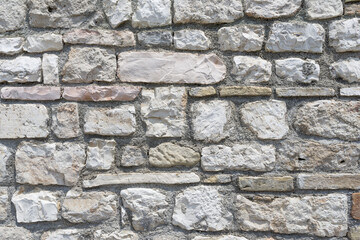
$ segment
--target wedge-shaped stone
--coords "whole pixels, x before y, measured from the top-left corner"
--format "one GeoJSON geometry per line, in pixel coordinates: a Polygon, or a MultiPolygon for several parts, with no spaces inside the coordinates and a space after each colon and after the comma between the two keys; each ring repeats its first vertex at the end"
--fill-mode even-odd
{"type": "Polygon", "coordinates": [[[77,137],[79,136],[81,132],[79,119],[79,115],[78,104],[76,103],[63,103],[53,108],[52,113],[53,111],[52,118],[52,129],[55,135],[59,138],[72,138],[77,137]]]}
{"type": "Polygon", "coordinates": [[[252,200],[240,195],[237,196],[237,218],[239,221],[240,229],[246,231],[270,231],[278,233],[291,234],[309,234],[324,237],[341,237],[346,235],[348,226],[348,213],[347,196],[343,194],[330,194],[323,196],[282,197],[256,197],[252,200]]]}
{"type": "Polygon", "coordinates": [[[306,0],[305,2],[307,14],[310,20],[311,19],[325,19],[332,18],[343,15],[343,4],[341,0],[328,0],[321,4],[316,0],[306,0]]]}
{"type": "Polygon", "coordinates": [[[10,175],[7,169],[7,165],[9,160],[12,155],[10,148],[2,144],[0,144],[0,183],[8,180],[10,176],[10,175]]]}
{"type": "Polygon", "coordinates": [[[1,54],[12,55],[19,53],[20,53],[24,50],[23,49],[24,38],[20,37],[12,37],[10,38],[0,38],[0,52],[1,54]]]}
{"type": "Polygon", "coordinates": [[[63,49],[63,46],[62,35],[58,34],[50,33],[44,33],[46,34],[41,34],[31,35],[27,37],[23,48],[26,52],[33,53],[39,53],[49,51],[59,51],[63,49]]]}
{"type": "Polygon", "coordinates": [[[34,86],[30,87],[5,87],[1,88],[1,98],[4,99],[19,100],[23,100],[28,101],[26,100],[35,101],[51,101],[60,99],[61,95],[61,91],[60,87],[44,86],[34,86]]]}
{"type": "Polygon", "coordinates": [[[41,58],[24,56],[20,56],[14,59],[4,60],[0,60],[0,83],[3,82],[14,83],[14,82],[18,83],[37,82],[41,82],[41,58]]]}
{"type": "Polygon", "coordinates": [[[171,2],[167,0],[138,0],[136,3],[136,8],[132,17],[132,27],[154,27],[170,25],[172,21],[171,10],[171,2]]]}
{"type": "Polygon", "coordinates": [[[277,177],[268,176],[252,177],[248,177],[242,176],[238,178],[240,190],[245,191],[278,191],[282,192],[286,191],[290,191],[294,190],[294,185],[293,181],[294,181],[293,177],[289,176],[277,177]]]}
{"type": "Polygon", "coordinates": [[[334,47],[337,53],[338,52],[360,51],[360,44],[359,40],[360,36],[360,18],[352,18],[350,19],[340,20],[332,22],[329,26],[329,42],[330,46],[334,47]]]}
{"type": "MultiPolygon", "coordinates": [[[[0,187],[0,221],[3,221],[7,219],[8,217],[8,212],[10,208],[8,192],[8,188],[6,187],[0,187]]],[[[1,233],[0,235],[1,237],[1,233]]]]}
{"type": "Polygon", "coordinates": [[[221,81],[225,78],[226,70],[223,60],[214,54],[195,54],[187,53],[165,52],[148,52],[140,51],[138,52],[124,52],[119,54],[118,61],[118,74],[120,81],[125,82],[157,83],[178,84],[213,84],[221,81]]]}
{"type": "Polygon", "coordinates": [[[114,140],[92,139],[89,143],[87,149],[87,155],[86,168],[96,170],[106,170],[110,169],[115,160],[116,147],[116,143],[114,140]]]}
{"type": "Polygon", "coordinates": [[[81,144],[71,142],[59,143],[44,143],[22,142],[18,147],[15,158],[16,180],[18,183],[35,185],[39,184],[44,185],[59,185],[72,186],[76,185],[80,175],[80,172],[84,166],[86,157],[85,152],[85,147],[81,144]]]}
{"type": "Polygon", "coordinates": [[[360,83],[360,67],[359,69],[360,63],[360,59],[358,58],[347,58],[349,59],[340,60],[332,64],[331,63],[331,68],[332,74],[336,77],[338,77],[345,81],[349,82],[350,83],[360,83]]]}
{"type": "Polygon", "coordinates": [[[280,97],[318,97],[335,96],[335,90],[331,88],[315,87],[289,87],[287,88],[276,88],[276,94],[280,97]]]}
{"type": "Polygon", "coordinates": [[[21,227],[17,227],[3,226],[4,227],[0,227],[0,239],[13,240],[34,240],[34,238],[32,234],[29,230],[26,229],[21,227]]]}
{"type": "Polygon", "coordinates": [[[246,15],[253,17],[260,18],[270,19],[289,16],[295,15],[296,12],[300,9],[302,1],[300,0],[291,0],[287,1],[279,0],[245,0],[245,11],[246,15]]]}
{"type": "Polygon", "coordinates": [[[8,0],[1,2],[0,9],[0,20],[1,18],[0,27],[0,33],[6,32],[7,31],[11,31],[23,28],[25,24],[26,14],[27,16],[27,5],[26,7],[27,1],[25,0],[8,0]]]}
{"type": "Polygon", "coordinates": [[[236,80],[243,82],[247,84],[260,83],[266,83],[270,81],[272,70],[272,65],[270,61],[265,60],[260,57],[246,56],[235,56],[233,59],[234,64],[231,72],[235,77],[236,80]]]}
{"type": "Polygon", "coordinates": [[[53,231],[48,231],[43,233],[41,237],[41,240],[73,240],[88,239],[90,236],[90,234],[83,230],[79,229],[76,229],[71,228],[67,229],[60,229],[53,231]]]}
{"type": "Polygon", "coordinates": [[[250,144],[236,144],[231,147],[226,146],[222,145],[215,145],[203,148],[201,154],[201,165],[204,171],[239,170],[246,171],[250,170],[263,172],[266,171],[270,171],[274,168],[276,159],[275,154],[275,147],[271,145],[262,145],[255,143],[250,144]]]}
{"type": "Polygon", "coordinates": [[[322,189],[353,189],[355,190],[360,189],[360,174],[349,174],[337,173],[335,174],[299,174],[297,177],[297,184],[299,189],[313,189],[317,190],[322,189]]]}
{"type": "Polygon", "coordinates": [[[131,0],[103,0],[102,3],[104,12],[108,20],[108,21],[112,28],[116,28],[124,22],[130,20],[131,18],[132,11],[131,0]]]}
{"type": "Polygon", "coordinates": [[[319,81],[320,70],[320,66],[313,60],[303,60],[299,58],[289,58],[287,59],[275,60],[276,74],[279,78],[287,82],[310,83],[319,81]]]}

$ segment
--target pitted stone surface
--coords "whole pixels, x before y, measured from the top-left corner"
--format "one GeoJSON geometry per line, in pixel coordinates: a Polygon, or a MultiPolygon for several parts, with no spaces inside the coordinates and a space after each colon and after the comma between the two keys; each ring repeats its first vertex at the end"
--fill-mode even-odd
{"type": "Polygon", "coordinates": [[[275,60],[276,75],[281,79],[285,81],[285,82],[289,82],[310,83],[319,81],[320,70],[320,66],[313,60],[303,60],[299,58],[289,58],[287,59],[275,60]]]}
{"type": "Polygon", "coordinates": [[[332,22],[329,26],[329,42],[330,46],[334,47],[337,52],[347,52],[360,51],[360,41],[359,43],[360,35],[360,18],[354,18],[350,19],[340,20],[332,22]]]}
{"type": "Polygon", "coordinates": [[[300,0],[291,0],[287,1],[279,0],[245,0],[245,14],[251,17],[270,19],[289,16],[293,15],[300,9],[302,1],[300,0]]]}
{"type": "Polygon", "coordinates": [[[174,35],[174,42],[175,48],[179,49],[188,50],[205,50],[209,49],[210,45],[210,39],[206,36],[204,32],[200,30],[184,29],[185,30],[176,31],[174,35]]]}
{"type": "Polygon", "coordinates": [[[7,168],[8,161],[9,161],[12,155],[11,149],[6,146],[2,144],[0,144],[0,183],[6,181],[7,181],[10,176],[10,175],[7,168]]]}
{"type": "Polygon", "coordinates": [[[98,230],[94,232],[94,236],[95,240],[139,240],[138,234],[132,231],[127,230],[123,230],[117,231],[119,230],[108,232],[110,233],[105,232],[102,230],[98,230]]]}
{"type": "Polygon", "coordinates": [[[346,59],[340,60],[331,65],[331,69],[332,73],[335,77],[338,77],[345,81],[346,81],[350,83],[360,83],[360,69],[359,67],[360,63],[360,59],[358,58],[350,58],[346,59]]]}
{"type": "Polygon", "coordinates": [[[2,226],[4,227],[0,227],[0,239],[13,240],[34,240],[33,235],[30,231],[22,227],[18,227],[2,226]]]}
{"type": "Polygon", "coordinates": [[[341,0],[328,0],[320,4],[317,0],[306,0],[305,2],[307,14],[310,20],[311,19],[326,19],[335,17],[340,16],[343,14],[343,4],[341,0]]]}
{"type": "Polygon", "coordinates": [[[103,9],[108,21],[112,28],[116,28],[117,27],[123,23],[131,19],[132,10],[131,1],[132,0],[103,0],[102,3],[103,9]]]}
{"type": "MultiPolygon", "coordinates": [[[[8,217],[8,212],[10,208],[9,197],[8,192],[8,188],[6,187],[0,187],[0,221],[3,221],[7,219],[8,217]]],[[[1,232],[0,235],[1,237],[1,232]]]]}
{"type": "Polygon", "coordinates": [[[27,13],[27,8],[26,6],[27,0],[7,0],[2,2],[1,1],[0,10],[0,33],[16,30],[23,28],[24,26],[27,13]]]}
{"type": "Polygon", "coordinates": [[[259,57],[247,56],[235,56],[233,59],[234,65],[231,72],[235,77],[235,79],[242,82],[246,84],[263,83],[269,83],[272,72],[272,63],[259,57]]]}
{"type": "Polygon", "coordinates": [[[61,229],[53,231],[48,231],[43,233],[41,237],[41,240],[76,240],[85,239],[90,237],[89,234],[84,233],[84,231],[79,229],[69,228],[71,229],[61,229]]]}
{"type": "Polygon", "coordinates": [[[121,166],[127,167],[138,166],[144,165],[146,163],[146,159],[144,150],[141,148],[136,146],[132,146],[128,145],[123,148],[123,153],[121,157],[121,166]]]}

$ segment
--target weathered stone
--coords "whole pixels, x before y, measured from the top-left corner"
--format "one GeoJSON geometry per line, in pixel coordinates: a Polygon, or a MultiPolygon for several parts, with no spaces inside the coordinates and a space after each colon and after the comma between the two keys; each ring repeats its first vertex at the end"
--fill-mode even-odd
{"type": "Polygon", "coordinates": [[[216,0],[202,0],[198,1],[188,0],[174,0],[174,8],[175,12],[174,17],[174,23],[202,23],[206,24],[213,23],[228,23],[233,22],[237,19],[243,17],[243,7],[241,1],[231,0],[226,0],[220,2],[216,0]]]}
{"type": "Polygon", "coordinates": [[[290,58],[286,59],[275,60],[276,74],[279,78],[287,82],[310,83],[319,81],[320,70],[320,66],[313,60],[303,60],[299,58],[290,58]]]}
{"type": "Polygon", "coordinates": [[[200,30],[190,29],[182,29],[184,30],[176,31],[174,34],[174,45],[176,49],[189,50],[208,50],[210,47],[210,43],[211,45],[210,39],[206,36],[204,32],[200,30]]]}
{"type": "Polygon", "coordinates": [[[144,165],[146,161],[145,154],[143,150],[139,147],[135,146],[125,146],[123,149],[123,153],[121,159],[121,166],[127,167],[138,166],[144,165]]]}
{"type": "Polygon", "coordinates": [[[3,182],[7,180],[10,176],[8,171],[7,168],[8,161],[9,161],[11,156],[12,156],[11,150],[6,146],[2,144],[0,144],[0,182],[3,182]]]}
{"type": "Polygon", "coordinates": [[[15,158],[16,178],[17,183],[35,185],[39,184],[44,185],[56,185],[75,186],[78,180],[80,173],[85,164],[85,147],[81,144],[71,142],[59,143],[43,143],[21,142],[18,147],[15,158]]]}
{"type": "Polygon", "coordinates": [[[351,214],[354,219],[358,219],[359,221],[360,217],[360,193],[353,193],[352,196],[352,201],[351,214]]]}
{"type": "Polygon", "coordinates": [[[360,44],[359,40],[360,36],[360,18],[352,18],[350,19],[340,20],[332,22],[329,26],[329,42],[330,46],[334,47],[336,52],[343,52],[360,51],[360,44]]]}
{"type": "Polygon", "coordinates": [[[48,28],[65,28],[78,27],[83,23],[88,20],[90,14],[96,11],[96,2],[89,0],[70,0],[72,1],[64,0],[30,0],[30,5],[29,18],[31,27],[48,28]]]}
{"type": "Polygon", "coordinates": [[[245,14],[251,17],[270,19],[289,16],[295,15],[295,14],[301,7],[302,0],[292,0],[288,1],[278,0],[245,0],[245,14]]]}
{"type": "Polygon", "coordinates": [[[282,97],[320,97],[331,96],[335,96],[335,90],[331,88],[315,87],[288,87],[286,88],[276,88],[276,92],[277,96],[282,97]]]}
{"type": "Polygon", "coordinates": [[[12,83],[16,82],[18,83],[35,82],[41,82],[41,58],[24,56],[20,56],[14,59],[4,60],[0,60],[0,82],[7,82],[12,83]]]}
{"type": "Polygon", "coordinates": [[[348,218],[347,196],[343,194],[330,194],[323,196],[282,197],[273,198],[265,197],[261,197],[251,200],[240,195],[237,196],[237,214],[241,230],[250,231],[270,231],[278,233],[291,234],[310,234],[322,237],[340,237],[346,235],[348,226],[347,222],[348,218]]]}
{"type": "Polygon", "coordinates": [[[161,87],[159,88],[142,90],[141,115],[147,127],[146,132],[146,136],[151,137],[180,137],[184,135],[186,130],[186,115],[185,110],[187,102],[187,98],[186,89],[183,87],[161,87]]]}
{"type": "Polygon", "coordinates": [[[20,29],[24,27],[27,13],[27,8],[26,4],[28,2],[25,0],[7,0],[2,2],[0,6],[0,33],[6,32],[7,31],[11,31],[20,29]]]}
{"type": "Polygon", "coordinates": [[[204,186],[197,186],[193,187],[189,187],[175,197],[175,205],[172,220],[173,225],[175,225],[187,230],[214,231],[221,231],[229,228],[233,220],[233,216],[226,208],[224,204],[225,198],[224,196],[220,194],[216,187],[204,186]]]}
{"type": "Polygon", "coordinates": [[[234,75],[236,80],[244,82],[246,84],[261,83],[265,83],[269,82],[271,76],[272,70],[272,63],[259,57],[247,56],[235,56],[233,59],[234,64],[233,68],[231,72],[234,75]]]}
{"type": "Polygon", "coordinates": [[[161,46],[170,47],[172,43],[172,33],[171,31],[163,30],[157,30],[153,31],[143,31],[137,34],[139,44],[148,47],[152,47],[161,46]]]}
{"type": "Polygon", "coordinates": [[[245,191],[278,191],[282,192],[285,191],[290,191],[294,190],[293,177],[289,176],[277,177],[267,176],[263,176],[265,177],[259,176],[261,177],[240,177],[238,178],[240,190],[245,191]]]}
{"type": "Polygon", "coordinates": [[[274,168],[276,159],[275,156],[275,150],[274,146],[270,145],[262,145],[254,143],[249,144],[236,144],[231,147],[226,146],[222,145],[215,145],[203,148],[201,154],[201,166],[203,170],[208,171],[238,170],[242,170],[245,171],[249,170],[256,171],[270,171],[274,168]]]}
{"type": "MultiPolygon", "coordinates": [[[[344,15],[360,15],[360,3],[354,3],[350,4],[345,4],[345,10],[344,15]]],[[[359,233],[360,235],[360,232],[359,233]]]]}
{"type": "Polygon", "coordinates": [[[248,240],[247,238],[234,236],[232,235],[223,235],[221,236],[208,236],[210,237],[206,236],[207,237],[203,236],[197,236],[191,240],[248,240]]]}
{"type": "Polygon", "coordinates": [[[141,88],[134,86],[101,86],[91,85],[89,86],[69,87],[65,87],[62,95],[64,99],[74,101],[92,101],[96,102],[107,101],[132,101],[137,97],[140,92],[141,88]]]}
{"type": "Polygon", "coordinates": [[[348,233],[348,237],[351,239],[349,240],[356,240],[360,239],[360,226],[356,226],[351,228],[350,229],[348,233]]]}
{"type": "Polygon", "coordinates": [[[13,227],[7,226],[3,226],[1,227],[0,228],[0,239],[13,240],[34,240],[32,233],[28,230],[24,228],[20,227],[13,227]]]}
{"type": "Polygon", "coordinates": [[[272,89],[267,87],[247,86],[229,86],[225,87],[220,87],[219,91],[220,97],[239,96],[271,96],[272,92],[272,89]]]}
{"type": "Polygon", "coordinates": [[[319,53],[323,53],[323,45],[325,41],[325,31],[320,24],[300,22],[279,22],[272,25],[270,35],[265,47],[266,51],[273,52],[298,52],[319,53]]]}
{"type": "Polygon", "coordinates": [[[10,38],[0,38],[0,52],[1,54],[12,55],[19,53],[20,53],[24,50],[23,49],[24,38],[20,37],[12,37],[10,38]]]}
{"type": "Polygon", "coordinates": [[[221,50],[225,51],[229,50],[230,51],[243,51],[248,52],[259,51],[262,49],[262,45],[264,40],[265,30],[264,26],[251,24],[240,24],[242,25],[237,25],[229,27],[224,27],[219,29],[218,34],[218,40],[221,50]]]}
{"type": "Polygon", "coordinates": [[[134,133],[136,129],[135,109],[133,105],[122,105],[113,109],[105,108],[91,108],[85,113],[84,122],[85,120],[84,129],[85,134],[92,134],[108,136],[128,136],[134,133]]]}
{"type": "Polygon", "coordinates": [[[138,51],[136,52],[123,52],[119,54],[118,61],[118,74],[120,81],[125,82],[156,83],[179,84],[213,84],[221,81],[225,78],[226,68],[223,61],[216,54],[197,54],[185,53],[163,52],[150,52],[138,51]]]}
{"type": "Polygon", "coordinates": [[[44,86],[43,86],[37,85],[39,86],[25,87],[5,87],[1,88],[1,98],[4,99],[18,100],[43,101],[49,101],[56,100],[60,99],[61,95],[61,91],[60,87],[44,86]]]}
{"type": "Polygon", "coordinates": [[[84,192],[73,190],[68,191],[64,200],[62,204],[62,217],[72,223],[81,223],[85,222],[90,223],[104,221],[115,217],[117,210],[117,195],[111,192],[106,191],[100,192],[84,192]]]}
{"type": "Polygon", "coordinates": [[[349,59],[340,60],[332,64],[331,65],[330,69],[333,76],[341,78],[341,79],[350,83],[360,83],[360,69],[359,67],[360,63],[360,59],[358,58],[347,58],[349,59]]]}
{"type": "Polygon", "coordinates": [[[153,230],[157,227],[168,223],[169,219],[170,204],[166,200],[166,195],[157,190],[144,188],[129,188],[121,191],[120,194],[121,198],[125,207],[131,211],[132,226],[138,231],[146,231],[153,230]]]}
{"type": "MultiPolygon", "coordinates": [[[[7,187],[0,187],[0,221],[3,221],[7,219],[8,215],[8,213],[7,213],[10,208],[10,206],[8,197],[8,191],[7,187]]],[[[1,232],[0,234],[1,236],[1,232]]]]}
{"type": "Polygon", "coordinates": [[[215,96],[216,94],[216,89],[214,87],[208,86],[210,87],[195,87],[190,89],[189,91],[189,95],[192,97],[202,97],[215,96]]]}
{"type": "Polygon", "coordinates": [[[307,14],[310,20],[311,19],[325,19],[332,18],[343,15],[343,4],[341,0],[328,0],[322,4],[321,4],[316,0],[306,0],[305,3],[307,14]]]}
{"type": "Polygon", "coordinates": [[[131,4],[131,0],[103,0],[102,3],[103,9],[108,21],[112,28],[116,28],[117,27],[123,23],[131,19],[132,9],[131,4]]]}
{"type": "Polygon", "coordinates": [[[31,35],[27,37],[23,49],[27,52],[33,53],[37,53],[49,51],[59,51],[63,49],[63,46],[62,35],[58,34],[50,33],[47,33],[43,34],[31,35]]]}
{"type": "Polygon", "coordinates": [[[23,189],[20,189],[16,192],[15,192],[11,200],[15,207],[16,211],[16,219],[18,223],[28,223],[48,221],[56,221],[60,218],[59,214],[60,202],[60,192],[41,191],[37,190],[30,192],[24,193],[23,189]]]}
{"type": "Polygon", "coordinates": [[[48,231],[42,234],[41,239],[42,240],[75,240],[90,239],[90,238],[89,234],[86,234],[83,230],[77,229],[57,229],[59,230],[52,231],[48,231]]]}
{"type": "Polygon", "coordinates": [[[100,45],[109,46],[124,47],[135,46],[135,39],[134,34],[130,31],[125,30],[125,31],[106,30],[78,29],[74,29],[64,35],[64,43],[75,44],[100,45]]]}
{"type": "Polygon", "coordinates": [[[259,139],[281,139],[288,133],[289,129],[286,119],[286,103],[281,101],[273,100],[268,101],[259,101],[247,103],[242,107],[241,112],[241,116],[242,122],[252,130],[256,134],[259,139]]]}
{"type": "Polygon", "coordinates": [[[218,142],[230,136],[231,131],[234,129],[234,124],[232,120],[233,116],[232,104],[229,102],[221,100],[211,100],[213,101],[201,102],[196,102],[191,105],[192,123],[192,128],[194,132],[194,137],[196,140],[200,140],[208,142],[218,142]]]}
{"type": "Polygon", "coordinates": [[[98,230],[94,232],[94,239],[97,240],[139,240],[139,239],[138,235],[134,232],[127,230],[120,230],[122,231],[117,230],[107,233],[102,230],[98,230]]]}
{"type": "Polygon", "coordinates": [[[166,0],[138,0],[136,4],[136,9],[132,17],[132,27],[139,27],[143,28],[148,27],[156,27],[170,25],[172,20],[171,13],[171,2],[166,0]]]}
{"type": "Polygon", "coordinates": [[[355,141],[360,139],[360,124],[359,126],[360,118],[359,103],[356,101],[351,101],[322,100],[308,103],[299,108],[295,117],[294,125],[297,131],[301,132],[307,135],[311,135],[329,138],[338,138],[346,140],[355,141]]]}
{"type": "Polygon", "coordinates": [[[154,148],[150,148],[149,155],[149,161],[152,166],[159,167],[187,166],[188,167],[196,165],[200,160],[200,154],[192,149],[187,147],[183,147],[172,143],[163,143],[154,148]]]}
{"type": "Polygon", "coordinates": [[[62,81],[68,83],[90,83],[94,81],[98,81],[111,82],[115,81],[116,67],[116,58],[114,50],[109,49],[91,48],[73,48],[70,50],[69,57],[67,61],[64,66],[62,73],[63,76],[62,81]]]}
{"type": "Polygon", "coordinates": [[[355,190],[360,188],[360,174],[347,174],[337,173],[335,174],[299,174],[297,177],[297,184],[299,189],[312,189],[316,190],[323,189],[353,189],[355,190]]]}
{"type": "Polygon", "coordinates": [[[351,97],[359,97],[360,95],[360,87],[354,87],[350,88],[341,88],[340,91],[340,96],[351,97]]]}
{"type": "Polygon", "coordinates": [[[162,184],[166,185],[185,184],[196,183],[200,182],[200,178],[197,174],[193,173],[169,172],[164,173],[130,173],[108,174],[98,174],[94,179],[88,180],[84,180],[83,184],[85,188],[90,188],[94,187],[107,185],[126,184],[162,184]]]}
{"type": "Polygon", "coordinates": [[[77,103],[63,103],[56,106],[58,107],[53,108],[52,121],[52,129],[55,135],[59,138],[72,138],[80,136],[81,131],[80,129],[78,105],[77,103]]]}
{"type": "Polygon", "coordinates": [[[1,103],[0,108],[1,115],[0,116],[0,138],[7,138],[11,139],[20,138],[43,138],[47,137],[49,133],[47,124],[49,117],[46,107],[44,105],[36,104],[12,104],[8,105],[2,104],[1,103]]]}
{"type": "Polygon", "coordinates": [[[205,183],[211,184],[224,183],[231,183],[232,179],[231,180],[231,175],[227,174],[218,174],[216,175],[210,175],[210,176],[203,179],[202,182],[205,183]]]}
{"type": "Polygon", "coordinates": [[[116,147],[116,143],[114,140],[92,139],[89,143],[87,149],[87,155],[86,168],[96,170],[106,170],[110,169],[115,160],[116,147]]]}
{"type": "Polygon", "coordinates": [[[43,84],[50,84],[55,85],[59,84],[59,68],[58,66],[59,62],[59,58],[57,55],[53,54],[45,54],[43,55],[42,64],[43,84]]]}

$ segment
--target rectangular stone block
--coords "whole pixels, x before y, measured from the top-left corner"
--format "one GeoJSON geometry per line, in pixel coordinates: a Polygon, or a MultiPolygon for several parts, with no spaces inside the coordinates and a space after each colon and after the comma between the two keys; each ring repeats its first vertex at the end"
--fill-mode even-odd
{"type": "Polygon", "coordinates": [[[356,15],[360,16],[360,3],[353,3],[349,4],[345,4],[345,10],[344,14],[347,15],[356,15]]]}
{"type": "Polygon", "coordinates": [[[208,87],[199,87],[191,88],[188,93],[192,97],[202,97],[215,96],[216,94],[216,89],[214,87],[210,87],[210,86],[208,87]]]}
{"type": "Polygon", "coordinates": [[[240,190],[245,191],[280,191],[278,192],[290,191],[294,190],[293,177],[290,176],[276,177],[269,176],[251,177],[242,176],[238,178],[240,190]]]}
{"type": "Polygon", "coordinates": [[[78,104],[76,103],[62,103],[52,108],[52,127],[51,125],[52,130],[57,137],[62,139],[67,138],[72,138],[80,136],[81,131],[80,127],[79,116],[78,104]]]}
{"type": "Polygon", "coordinates": [[[297,184],[299,189],[313,189],[317,190],[330,189],[360,189],[360,174],[350,174],[336,173],[334,174],[299,174],[297,177],[297,184]]]}
{"type": "Polygon", "coordinates": [[[276,88],[276,94],[280,97],[326,97],[335,96],[335,90],[331,88],[311,87],[289,87],[287,88],[276,88]]]}
{"type": "Polygon", "coordinates": [[[34,86],[30,87],[5,87],[1,88],[1,99],[17,100],[42,101],[51,101],[60,99],[61,95],[61,91],[60,87],[42,86],[34,86]]]}
{"type": "Polygon", "coordinates": [[[58,34],[50,33],[44,33],[46,34],[41,34],[31,35],[26,38],[26,40],[24,44],[24,51],[31,53],[38,53],[50,51],[59,51],[63,49],[63,44],[62,35],[58,34]]]}
{"type": "Polygon", "coordinates": [[[272,89],[267,87],[247,86],[230,86],[228,87],[220,87],[219,91],[220,95],[220,97],[242,96],[271,96],[272,92],[272,89]]]}
{"type": "Polygon", "coordinates": [[[141,91],[141,87],[131,86],[97,86],[92,86],[68,87],[64,87],[63,93],[62,95],[64,99],[72,101],[92,101],[96,102],[107,101],[131,101],[135,99],[141,91]]]}
{"type": "Polygon", "coordinates": [[[8,212],[10,209],[10,203],[8,197],[9,199],[8,192],[8,188],[6,187],[0,187],[0,221],[3,221],[7,219],[8,217],[8,212]]]}
{"type": "Polygon", "coordinates": [[[357,193],[353,193],[352,195],[352,199],[351,216],[355,219],[360,220],[360,194],[358,191],[357,193]]]}
{"type": "Polygon", "coordinates": [[[3,82],[14,83],[14,82],[18,83],[35,82],[41,82],[41,58],[24,56],[20,56],[13,59],[6,59],[0,60],[0,83],[3,82]]]}
{"type": "Polygon", "coordinates": [[[53,54],[49,54],[45,53],[44,55],[43,53],[42,65],[43,83],[49,85],[55,85],[59,84],[59,68],[58,66],[59,58],[57,55],[53,54]]]}
{"type": "Polygon", "coordinates": [[[333,22],[329,25],[329,45],[333,47],[336,52],[353,52],[360,51],[360,44],[359,40],[360,36],[360,18],[351,18],[349,19],[338,20],[333,22]]]}
{"type": "Polygon", "coordinates": [[[0,52],[1,54],[12,55],[19,53],[20,53],[24,50],[23,49],[24,38],[20,37],[12,37],[10,38],[0,38],[0,52]]]}
{"type": "Polygon", "coordinates": [[[340,91],[340,96],[349,97],[360,97],[360,87],[352,87],[350,88],[341,88],[340,91]]]}

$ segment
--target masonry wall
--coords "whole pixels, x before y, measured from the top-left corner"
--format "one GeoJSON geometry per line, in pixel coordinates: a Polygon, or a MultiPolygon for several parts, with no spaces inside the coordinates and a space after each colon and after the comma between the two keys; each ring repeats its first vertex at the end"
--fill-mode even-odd
{"type": "Polygon", "coordinates": [[[51,0],[2,0],[0,7],[0,239],[21,240],[87,239],[106,240],[174,240],[211,240],[360,239],[360,168],[360,1],[322,0],[51,0]]]}

